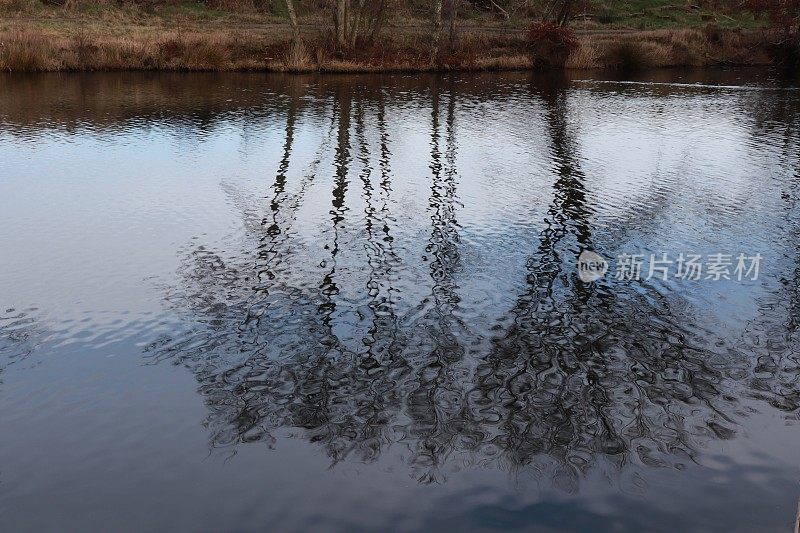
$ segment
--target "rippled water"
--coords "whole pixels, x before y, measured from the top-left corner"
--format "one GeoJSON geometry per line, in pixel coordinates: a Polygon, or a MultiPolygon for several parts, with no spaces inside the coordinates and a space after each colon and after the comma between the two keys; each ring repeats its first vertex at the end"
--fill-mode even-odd
{"type": "Polygon", "coordinates": [[[191,531],[497,529],[549,531],[790,531],[800,495],[800,172],[800,92],[757,71],[652,72],[634,80],[498,74],[444,76],[316,77],[251,74],[113,74],[0,76],[0,523],[12,530],[187,530],[191,531]],[[763,255],[758,279],[615,279],[624,254],[763,255]],[[576,258],[585,249],[610,259],[611,272],[594,284],[579,281],[576,258]]]}

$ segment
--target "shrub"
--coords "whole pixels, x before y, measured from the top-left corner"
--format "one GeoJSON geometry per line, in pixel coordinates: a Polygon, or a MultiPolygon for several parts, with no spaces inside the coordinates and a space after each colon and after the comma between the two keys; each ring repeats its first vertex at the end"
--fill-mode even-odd
{"type": "Polygon", "coordinates": [[[641,47],[638,43],[626,40],[614,44],[609,51],[609,55],[608,60],[611,67],[618,69],[623,72],[631,72],[643,69],[644,65],[643,51],[641,47]]]}
{"type": "Polygon", "coordinates": [[[776,65],[789,73],[794,74],[800,67],[800,34],[789,34],[781,32],[770,35],[768,48],[771,58],[776,65]]]}
{"type": "Polygon", "coordinates": [[[563,67],[570,53],[577,47],[578,43],[574,33],[571,29],[547,22],[538,22],[531,25],[528,29],[526,37],[533,64],[542,67],[563,67]]]}
{"type": "Polygon", "coordinates": [[[704,36],[709,43],[714,45],[718,45],[722,43],[722,32],[719,26],[715,24],[709,23],[703,28],[703,32],[704,36]]]}

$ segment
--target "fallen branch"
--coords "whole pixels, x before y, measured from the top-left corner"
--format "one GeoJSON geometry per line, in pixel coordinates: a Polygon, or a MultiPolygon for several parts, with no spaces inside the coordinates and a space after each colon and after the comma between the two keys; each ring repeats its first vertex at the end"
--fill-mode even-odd
{"type": "Polygon", "coordinates": [[[492,0],[489,0],[492,5],[498,10],[502,13],[507,20],[511,18],[510,17],[509,13],[492,0]]]}

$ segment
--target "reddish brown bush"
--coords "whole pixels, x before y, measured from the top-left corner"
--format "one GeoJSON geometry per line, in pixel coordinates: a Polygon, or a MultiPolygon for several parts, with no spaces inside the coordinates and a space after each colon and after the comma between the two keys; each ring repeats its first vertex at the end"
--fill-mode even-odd
{"type": "Polygon", "coordinates": [[[529,26],[526,36],[533,62],[536,66],[545,67],[563,67],[569,55],[577,46],[578,42],[573,31],[569,28],[546,22],[537,22],[529,26]]]}
{"type": "Polygon", "coordinates": [[[800,0],[746,0],[745,5],[757,14],[766,13],[772,20],[774,31],[770,38],[771,44],[771,52],[775,63],[794,71],[800,66],[800,0]]]}

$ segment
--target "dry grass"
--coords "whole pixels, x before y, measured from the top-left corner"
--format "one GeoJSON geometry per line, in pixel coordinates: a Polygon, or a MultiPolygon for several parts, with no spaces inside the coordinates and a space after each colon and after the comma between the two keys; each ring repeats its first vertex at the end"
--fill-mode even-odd
{"type": "Polygon", "coordinates": [[[688,66],[737,65],[764,65],[770,63],[765,36],[761,33],[717,29],[713,30],[667,30],[643,32],[628,34],[591,36],[580,40],[578,48],[568,58],[566,67],[575,69],[606,68],[625,70],[634,70],[646,68],[688,66]]]}
{"type": "MultiPolygon", "coordinates": [[[[303,41],[293,41],[288,46],[284,54],[283,60],[284,66],[286,71],[295,72],[307,72],[313,70],[324,61],[324,55],[319,53],[316,54],[317,61],[315,62],[308,48],[303,41]]],[[[318,50],[322,50],[320,47],[318,50]]]]}
{"type": "MultiPolygon", "coordinates": [[[[173,30],[129,25],[108,27],[100,25],[68,29],[39,27],[0,29],[0,69],[10,71],[131,70],[183,70],[202,71],[259,70],[293,72],[329,71],[338,72],[420,71],[435,70],[505,70],[534,68],[536,64],[530,45],[521,31],[495,32],[463,31],[450,50],[447,42],[443,43],[443,54],[434,66],[429,63],[427,36],[423,33],[394,31],[384,36],[373,46],[360,49],[345,57],[330,50],[324,33],[305,33],[303,43],[293,44],[289,28],[262,30],[247,28],[236,30],[209,29],[173,30]]],[[[647,32],[582,35],[565,63],[567,68],[607,68],[630,69],[671,66],[700,66],[720,64],[765,64],[769,62],[767,40],[760,33],[723,30],[665,30],[647,32]]]]}
{"type": "Polygon", "coordinates": [[[264,45],[257,39],[251,39],[220,31],[200,33],[168,32],[158,35],[132,32],[128,35],[119,36],[82,32],[73,36],[66,36],[53,32],[25,30],[12,30],[0,33],[0,69],[15,72],[30,71],[85,70],[211,70],[216,71],[258,69],[268,69],[270,65],[264,45]]]}
{"type": "Polygon", "coordinates": [[[573,69],[586,69],[595,68],[603,52],[602,48],[597,42],[586,40],[579,40],[578,47],[571,53],[566,62],[565,67],[573,69]]]}
{"type": "Polygon", "coordinates": [[[17,30],[13,30],[0,35],[0,65],[3,69],[21,71],[32,71],[57,70],[60,66],[57,52],[50,38],[43,34],[17,30]]]}

